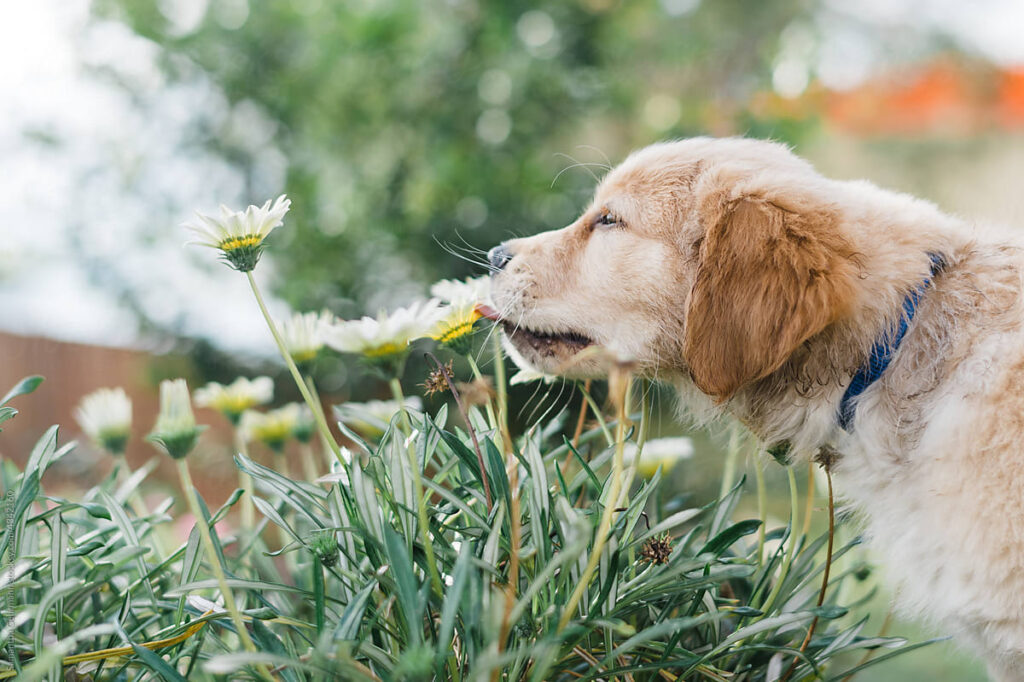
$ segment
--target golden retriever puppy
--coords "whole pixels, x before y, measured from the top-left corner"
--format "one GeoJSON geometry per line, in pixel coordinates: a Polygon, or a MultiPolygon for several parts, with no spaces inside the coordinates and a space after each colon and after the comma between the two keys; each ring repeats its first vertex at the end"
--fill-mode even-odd
{"type": "Polygon", "coordinates": [[[633,154],[600,182],[590,207],[570,226],[502,244],[491,251],[493,298],[510,350],[520,362],[542,371],[580,377],[600,374],[603,366],[594,353],[576,354],[594,344],[633,360],[641,373],[676,384],[684,407],[703,419],[725,412],[742,421],[768,447],[783,445],[793,458],[808,457],[827,445],[841,454],[833,469],[840,494],[864,514],[871,543],[883,556],[904,611],[934,621],[981,651],[997,681],[1024,680],[1024,314],[1022,310],[1023,241],[1015,236],[984,232],[924,201],[863,182],[827,180],[780,144],[754,140],[698,138],[650,146],[633,154]]]}

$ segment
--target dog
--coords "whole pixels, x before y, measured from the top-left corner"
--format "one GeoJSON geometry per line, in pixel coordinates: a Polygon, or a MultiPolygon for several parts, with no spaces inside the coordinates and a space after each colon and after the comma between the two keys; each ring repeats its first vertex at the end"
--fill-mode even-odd
{"type": "Polygon", "coordinates": [[[695,138],[649,146],[636,152],[602,178],[589,207],[570,226],[503,243],[489,252],[493,304],[508,350],[519,364],[544,372],[579,378],[602,376],[607,365],[590,346],[629,360],[639,373],[674,384],[683,407],[701,421],[727,414],[742,421],[767,449],[784,450],[794,462],[828,448],[840,454],[832,469],[841,497],[864,516],[867,534],[896,584],[901,611],[936,623],[985,656],[993,680],[1024,681],[1024,370],[1023,241],[1012,233],[980,228],[946,214],[931,203],[860,181],[829,180],[780,143],[740,138],[695,138]]]}

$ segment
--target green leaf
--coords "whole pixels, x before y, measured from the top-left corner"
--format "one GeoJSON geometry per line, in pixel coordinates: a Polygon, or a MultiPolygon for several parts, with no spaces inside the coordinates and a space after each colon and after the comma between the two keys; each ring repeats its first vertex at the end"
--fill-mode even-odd
{"type": "Polygon", "coordinates": [[[32,393],[42,382],[45,379],[39,375],[33,375],[23,379],[10,390],[0,401],[0,406],[4,406],[11,400],[16,397],[32,393]]]}
{"type": "Polygon", "coordinates": [[[358,591],[350,601],[339,619],[334,631],[333,637],[335,641],[348,640],[356,640],[361,622],[367,606],[374,590],[378,584],[376,580],[371,580],[358,591]]]}
{"type": "Polygon", "coordinates": [[[705,545],[697,554],[704,554],[709,553],[715,556],[719,556],[741,538],[756,532],[761,524],[760,520],[751,519],[739,522],[722,531],[709,541],[705,545]]]}
{"type": "Polygon", "coordinates": [[[134,525],[128,517],[122,505],[105,491],[100,490],[100,497],[111,513],[111,518],[123,535],[127,547],[145,550],[136,556],[136,560],[140,578],[145,585],[153,604],[157,604],[157,599],[150,581],[147,576],[149,572],[145,562],[144,554],[149,548],[143,548],[134,525]]]}
{"type": "Polygon", "coordinates": [[[34,634],[33,638],[34,652],[37,657],[41,655],[46,647],[43,640],[46,627],[50,622],[47,617],[49,609],[65,596],[80,589],[83,584],[82,580],[78,578],[73,578],[54,584],[46,593],[35,610],[35,622],[33,630],[34,634]]]}
{"type": "Polygon", "coordinates": [[[25,466],[24,475],[30,475],[34,473],[38,473],[38,478],[42,477],[56,449],[57,438],[58,434],[58,425],[52,425],[37,442],[32,451],[25,466]]]}
{"type": "Polygon", "coordinates": [[[0,424],[4,423],[18,414],[18,412],[15,408],[9,407],[0,407],[0,424]]]}
{"type": "Polygon", "coordinates": [[[407,550],[405,542],[390,526],[386,524],[384,531],[386,547],[391,575],[395,582],[397,590],[398,607],[402,612],[406,620],[407,634],[413,644],[418,644],[422,641],[421,602],[411,559],[407,550]]]}
{"type": "Polygon", "coordinates": [[[937,643],[950,640],[950,637],[940,637],[902,647],[892,652],[873,658],[867,662],[844,671],[828,678],[827,682],[839,682],[868,668],[876,665],[899,655],[902,655],[914,650],[937,643]]]}
{"type": "Polygon", "coordinates": [[[181,675],[178,671],[157,654],[149,649],[138,645],[133,642],[127,642],[144,665],[150,669],[162,680],[173,682],[187,682],[187,679],[181,675]]]}

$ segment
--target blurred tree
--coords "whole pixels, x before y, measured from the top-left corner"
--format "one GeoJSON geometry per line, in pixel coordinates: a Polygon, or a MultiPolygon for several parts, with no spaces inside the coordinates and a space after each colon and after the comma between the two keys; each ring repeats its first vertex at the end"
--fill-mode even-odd
{"type": "Polygon", "coordinates": [[[295,200],[288,230],[275,232],[272,254],[278,268],[277,293],[297,308],[327,306],[347,317],[423,291],[425,281],[478,272],[483,250],[506,237],[567,225],[583,207],[594,179],[582,170],[559,174],[578,159],[598,166],[618,159],[631,148],[670,136],[755,131],[792,139],[807,123],[780,127],[749,110],[750,96],[770,83],[773,60],[783,28],[806,20],[814,6],[809,1],[671,0],[632,2],[581,0],[543,4],[517,1],[434,0],[268,1],[96,0],[96,16],[121,21],[162,48],[161,65],[169,81],[195,78],[197,68],[222,96],[229,114],[213,115],[196,102],[194,141],[243,171],[252,201],[285,191],[295,200]],[[285,160],[285,187],[268,186],[262,167],[285,160]],[[183,11],[201,12],[202,19],[183,29],[178,19],[183,11]]]}

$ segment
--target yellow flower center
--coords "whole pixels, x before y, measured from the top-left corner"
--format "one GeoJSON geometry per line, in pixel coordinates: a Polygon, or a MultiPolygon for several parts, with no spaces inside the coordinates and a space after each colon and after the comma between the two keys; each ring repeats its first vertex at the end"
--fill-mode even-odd
{"type": "Polygon", "coordinates": [[[449,343],[472,333],[475,320],[458,323],[444,330],[434,338],[443,343],[449,343]]]}
{"type": "Polygon", "coordinates": [[[240,414],[246,410],[257,405],[257,401],[251,396],[247,395],[240,395],[224,394],[211,401],[211,407],[222,413],[233,414],[240,414]]]}
{"type": "Polygon", "coordinates": [[[402,353],[405,349],[407,344],[401,344],[392,342],[381,345],[374,348],[370,348],[363,351],[363,355],[369,358],[383,358],[402,353]]]}
{"type": "Polygon", "coordinates": [[[283,442],[290,434],[292,429],[292,425],[283,421],[279,422],[272,421],[253,428],[253,435],[260,440],[268,443],[283,442]]]}
{"type": "Polygon", "coordinates": [[[238,237],[232,237],[224,240],[219,244],[219,248],[223,251],[228,252],[245,247],[250,247],[259,245],[262,241],[262,237],[257,234],[238,237]]]}
{"type": "Polygon", "coordinates": [[[292,354],[292,359],[297,363],[302,363],[314,360],[317,356],[318,352],[315,350],[306,350],[298,352],[292,354]]]}

